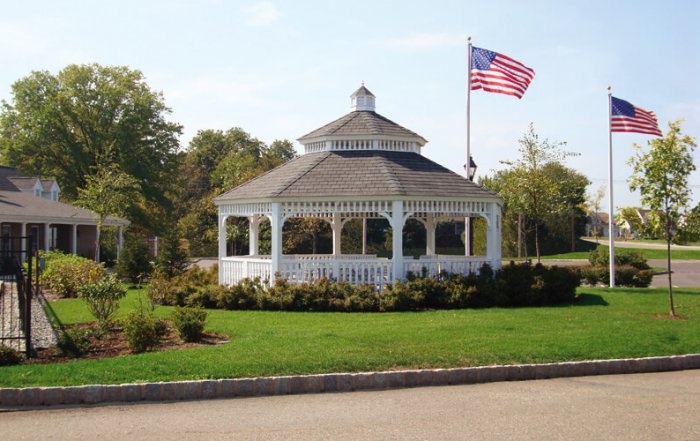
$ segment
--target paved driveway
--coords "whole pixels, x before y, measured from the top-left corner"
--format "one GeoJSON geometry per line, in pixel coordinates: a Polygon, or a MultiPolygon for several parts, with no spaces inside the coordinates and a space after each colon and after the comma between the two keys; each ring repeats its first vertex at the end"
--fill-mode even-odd
{"type": "Polygon", "coordinates": [[[700,440],[700,370],[663,373],[591,377],[348,393],[269,397],[176,403],[127,405],[10,412],[0,414],[0,432],[3,440],[150,440],[466,440],[700,440]]]}

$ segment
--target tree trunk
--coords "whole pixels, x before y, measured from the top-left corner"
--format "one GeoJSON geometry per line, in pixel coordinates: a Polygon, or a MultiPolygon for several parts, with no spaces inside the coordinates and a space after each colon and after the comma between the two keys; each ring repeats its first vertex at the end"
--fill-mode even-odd
{"type": "Polygon", "coordinates": [[[518,218],[517,245],[517,257],[521,259],[522,241],[522,213],[518,213],[518,218]]]}
{"type": "Polygon", "coordinates": [[[539,226],[537,222],[535,224],[535,243],[536,251],[537,263],[541,263],[540,254],[539,233],[539,226]]]}
{"type": "Polygon", "coordinates": [[[575,210],[572,209],[571,226],[571,252],[575,252],[576,250],[576,241],[575,220],[575,210]]]}
{"type": "Polygon", "coordinates": [[[672,317],[676,316],[673,298],[672,278],[671,265],[671,220],[668,212],[668,208],[667,206],[666,217],[666,231],[667,253],[667,262],[668,284],[669,291],[670,313],[672,317]]]}

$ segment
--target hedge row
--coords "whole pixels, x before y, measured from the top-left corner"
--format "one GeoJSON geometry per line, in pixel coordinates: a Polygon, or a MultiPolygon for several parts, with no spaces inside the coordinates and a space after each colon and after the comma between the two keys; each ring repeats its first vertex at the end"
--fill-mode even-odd
{"type": "Polygon", "coordinates": [[[363,312],[408,311],[435,309],[528,306],[538,306],[571,303],[575,300],[576,290],[580,283],[580,276],[576,269],[525,264],[510,264],[495,272],[489,266],[484,266],[479,275],[471,274],[467,276],[443,273],[439,278],[417,277],[411,274],[408,281],[389,284],[379,293],[370,285],[358,286],[321,279],[310,283],[296,284],[279,279],[273,287],[267,287],[258,280],[243,280],[239,284],[229,287],[217,285],[216,270],[206,271],[194,268],[174,279],[154,279],[149,290],[149,296],[154,303],[181,306],[199,306],[208,308],[255,310],[363,312]]]}

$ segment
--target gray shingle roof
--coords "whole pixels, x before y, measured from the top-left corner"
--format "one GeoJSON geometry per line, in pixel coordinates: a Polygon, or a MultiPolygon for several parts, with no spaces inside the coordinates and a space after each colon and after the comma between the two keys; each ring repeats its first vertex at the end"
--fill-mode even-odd
{"type": "MultiPolygon", "coordinates": [[[[98,217],[95,212],[60,202],[50,200],[17,191],[0,191],[0,219],[7,222],[20,217],[33,220],[41,218],[52,219],[52,223],[58,218],[63,219],[68,223],[78,223],[83,222],[89,224],[95,224],[98,217]]],[[[105,223],[113,225],[121,224],[125,225],[130,223],[126,220],[114,217],[108,217],[105,223]]]]}
{"type": "Polygon", "coordinates": [[[412,131],[404,127],[373,111],[353,111],[340,118],[325,125],[299,138],[299,141],[327,136],[347,136],[382,135],[409,138],[419,138],[424,143],[428,142],[423,137],[412,131]]]}
{"type": "Polygon", "coordinates": [[[361,87],[356,90],[351,96],[352,97],[364,95],[376,96],[373,94],[362,84],[361,87]]]}
{"type": "Polygon", "coordinates": [[[8,177],[9,181],[13,184],[20,190],[33,190],[38,178],[32,177],[8,177]]]}
{"type": "Polygon", "coordinates": [[[300,197],[369,196],[408,196],[498,198],[496,194],[486,190],[463,177],[417,153],[382,151],[333,151],[305,154],[217,197],[216,201],[300,197]]]}

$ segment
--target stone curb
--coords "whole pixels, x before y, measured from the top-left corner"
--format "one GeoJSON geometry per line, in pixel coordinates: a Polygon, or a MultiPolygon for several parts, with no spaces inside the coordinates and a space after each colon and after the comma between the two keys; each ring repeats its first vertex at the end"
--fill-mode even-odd
{"type": "Polygon", "coordinates": [[[566,362],[558,363],[490,366],[458,368],[305,375],[151,383],[108,385],[93,385],[60,387],[0,388],[0,409],[58,405],[78,405],[102,403],[171,401],[334,392],[339,392],[482,383],[502,381],[517,381],[554,378],[670,371],[690,369],[700,369],[700,353],[676,356],[566,362]]]}

